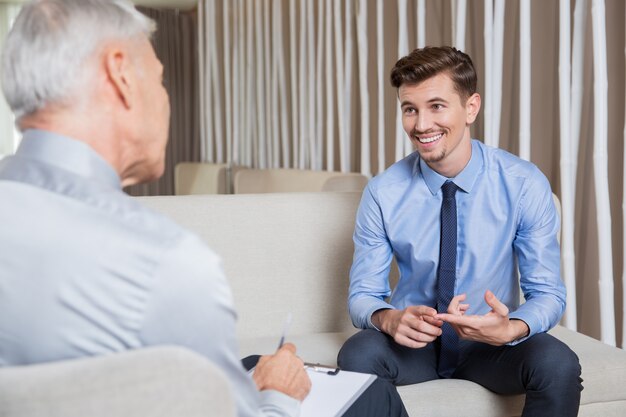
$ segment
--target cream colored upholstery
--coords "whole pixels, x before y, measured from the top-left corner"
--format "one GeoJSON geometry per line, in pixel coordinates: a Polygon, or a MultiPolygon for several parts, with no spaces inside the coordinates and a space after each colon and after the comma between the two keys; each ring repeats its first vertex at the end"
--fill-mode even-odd
{"type": "Polygon", "coordinates": [[[229,168],[227,164],[220,164],[193,162],[181,162],[176,165],[175,170],[175,195],[205,194],[228,194],[230,189],[229,168]]]}
{"type": "Polygon", "coordinates": [[[205,358],[189,350],[177,347],[155,347],[95,357],[26,366],[0,368],[0,417],[137,417],[141,416],[160,417],[182,416],[187,417],[236,417],[235,405],[230,385],[224,373],[205,358]]]}
{"type": "MultiPolygon", "coordinates": [[[[256,353],[272,353],[275,349],[288,311],[294,315],[287,340],[298,345],[298,354],[305,360],[333,364],[340,347],[347,337],[354,332],[347,313],[347,295],[353,251],[352,236],[360,193],[309,193],[168,197],[141,198],[143,203],[169,216],[185,227],[196,232],[221,256],[226,273],[232,288],[239,319],[237,331],[240,345],[240,356],[256,353]]],[[[584,388],[579,416],[626,416],[626,352],[558,326],[550,332],[569,345],[580,358],[584,388]]],[[[474,383],[457,380],[440,380],[398,388],[411,417],[455,416],[476,417],[519,416],[525,396],[500,396],[474,383]]]]}
{"type": "Polygon", "coordinates": [[[234,194],[298,192],[341,191],[354,191],[359,192],[363,190],[368,180],[366,176],[356,173],[347,173],[290,169],[247,169],[238,171],[234,176],[234,194]]]}

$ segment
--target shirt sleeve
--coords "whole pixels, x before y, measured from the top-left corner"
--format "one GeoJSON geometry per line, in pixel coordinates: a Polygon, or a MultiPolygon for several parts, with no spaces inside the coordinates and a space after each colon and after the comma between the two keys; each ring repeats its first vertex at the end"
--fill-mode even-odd
{"type": "Polygon", "coordinates": [[[557,236],[560,226],[560,220],[553,199],[548,179],[535,167],[534,174],[530,176],[520,201],[519,220],[519,226],[513,243],[517,256],[520,275],[520,285],[526,301],[514,312],[510,314],[510,318],[523,320],[529,327],[530,331],[527,337],[515,341],[510,344],[517,344],[537,333],[545,332],[556,325],[564,312],[566,301],[566,291],[560,275],[560,250],[557,236]]]}
{"type": "Polygon", "coordinates": [[[144,345],[176,345],[188,348],[204,356],[223,370],[231,383],[237,406],[239,417],[263,416],[268,417],[279,417],[298,416],[300,411],[300,402],[282,393],[275,391],[258,391],[254,382],[244,369],[238,357],[238,349],[235,332],[236,318],[231,292],[217,256],[197,238],[191,235],[186,235],[166,254],[154,276],[155,281],[148,301],[140,336],[144,345]]]}
{"type": "Polygon", "coordinates": [[[353,237],[355,249],[352,267],[350,273],[350,283],[348,303],[350,316],[355,327],[360,328],[376,328],[371,321],[372,314],[377,310],[394,308],[384,300],[391,294],[389,283],[389,272],[393,255],[393,251],[385,230],[381,208],[373,196],[371,181],[364,191],[357,214],[355,229],[353,237]]]}

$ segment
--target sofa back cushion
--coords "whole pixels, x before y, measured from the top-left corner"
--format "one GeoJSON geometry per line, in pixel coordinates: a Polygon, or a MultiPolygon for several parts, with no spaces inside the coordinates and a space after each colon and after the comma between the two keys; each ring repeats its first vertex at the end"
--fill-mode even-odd
{"type": "Polygon", "coordinates": [[[347,310],[347,294],[353,249],[352,237],[356,212],[361,193],[290,193],[281,194],[217,195],[141,197],[141,202],[155,210],[165,214],[182,226],[196,233],[221,257],[224,269],[231,285],[238,314],[238,338],[278,337],[289,312],[293,315],[290,333],[294,335],[316,332],[336,332],[352,329],[347,310]]]}
{"type": "Polygon", "coordinates": [[[175,167],[175,195],[206,194],[226,194],[229,192],[228,179],[229,174],[228,172],[229,168],[227,164],[219,164],[195,162],[180,162],[175,167]]]}
{"type": "Polygon", "coordinates": [[[368,181],[367,177],[358,173],[349,173],[292,169],[243,169],[235,173],[233,184],[234,194],[268,193],[338,191],[347,192],[362,192],[368,181]]]}

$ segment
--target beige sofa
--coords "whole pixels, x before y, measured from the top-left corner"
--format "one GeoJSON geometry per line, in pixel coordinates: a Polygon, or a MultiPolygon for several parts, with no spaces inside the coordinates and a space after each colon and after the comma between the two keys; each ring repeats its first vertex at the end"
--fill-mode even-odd
{"type": "Polygon", "coordinates": [[[233,189],[235,194],[268,193],[332,191],[353,192],[361,192],[367,183],[367,177],[358,173],[348,173],[292,169],[241,169],[233,175],[233,189]]]}
{"type": "MultiPolygon", "coordinates": [[[[232,287],[239,316],[237,333],[240,344],[240,356],[256,353],[269,353],[275,350],[286,315],[291,311],[293,319],[288,339],[298,346],[300,356],[306,360],[334,364],[337,353],[343,342],[354,330],[348,317],[346,303],[349,270],[352,258],[352,234],[355,214],[360,197],[358,193],[292,193],[280,194],[150,197],[140,198],[143,203],[169,216],[185,227],[195,231],[222,257],[225,270],[232,287]]],[[[626,416],[626,352],[558,326],[552,333],[568,344],[579,355],[583,370],[584,386],[580,416],[626,416]]],[[[416,417],[452,416],[481,417],[520,416],[524,396],[498,396],[474,383],[458,380],[438,380],[399,389],[410,415],[416,417]]],[[[43,381],[32,378],[27,382],[13,375],[12,386],[23,385],[19,388],[26,393],[30,384],[54,384],[54,380],[43,381]]],[[[123,393],[115,392],[130,401],[133,390],[141,390],[146,378],[136,378],[136,383],[127,383],[123,393]]],[[[4,414],[2,408],[4,394],[0,394],[0,416],[70,415],[64,414],[4,414]]],[[[9,370],[0,370],[0,393],[2,393],[2,381],[9,370]]],[[[85,396],[84,402],[103,400],[97,396],[85,396]]],[[[107,370],[100,367],[101,378],[107,378],[107,370]]],[[[58,373],[69,364],[56,364],[58,373]]],[[[128,366],[127,373],[135,372],[134,366],[128,366]]],[[[171,390],[181,390],[176,384],[171,390]]],[[[88,363],[95,359],[76,362],[88,363]]]]}
{"type": "Polygon", "coordinates": [[[227,194],[231,193],[230,179],[231,175],[231,170],[227,164],[192,162],[179,162],[175,167],[174,180],[175,178],[175,195],[182,195],[209,194],[227,194]]]}
{"type": "Polygon", "coordinates": [[[175,168],[175,195],[234,194],[293,192],[313,192],[324,191],[361,192],[367,183],[367,177],[358,173],[349,173],[293,169],[253,169],[242,166],[219,163],[191,162],[179,162],[175,168]]]}

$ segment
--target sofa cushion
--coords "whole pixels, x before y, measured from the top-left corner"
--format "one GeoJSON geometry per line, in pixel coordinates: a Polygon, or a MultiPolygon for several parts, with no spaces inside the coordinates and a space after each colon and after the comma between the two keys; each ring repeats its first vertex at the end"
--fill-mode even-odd
{"type": "Polygon", "coordinates": [[[238,315],[238,339],[279,335],[289,311],[294,314],[290,331],[291,335],[346,331],[352,328],[347,311],[347,296],[353,249],[352,236],[355,214],[360,198],[360,193],[329,193],[262,194],[160,197],[142,197],[142,203],[173,218],[176,222],[199,235],[222,259],[225,272],[231,286],[238,315]]]}
{"type": "MultiPolygon", "coordinates": [[[[561,326],[557,326],[549,332],[570,346],[579,357],[582,368],[583,389],[579,416],[623,416],[626,409],[626,390],[621,387],[626,379],[626,351],[613,348],[594,339],[567,329],[561,326]],[[598,404],[603,404],[598,410],[598,404]]],[[[433,381],[397,388],[412,417],[444,417],[462,415],[468,417],[490,417],[519,416],[523,407],[524,395],[508,396],[498,395],[470,381],[447,379],[433,381]]],[[[346,339],[357,330],[338,333],[321,333],[289,336],[286,340],[293,343],[298,347],[297,354],[305,361],[332,365],[336,365],[337,354],[346,339]]],[[[243,356],[254,354],[268,354],[274,352],[278,343],[278,336],[255,338],[243,338],[240,343],[240,351],[243,356]]]]}
{"type": "Polygon", "coordinates": [[[234,176],[233,186],[235,194],[270,193],[335,191],[351,192],[362,192],[368,181],[367,177],[361,174],[297,169],[245,169],[237,172],[234,176]]]}
{"type": "MultiPolygon", "coordinates": [[[[557,326],[549,332],[568,345],[579,357],[582,368],[583,388],[581,404],[609,402],[621,402],[623,407],[626,403],[626,389],[624,385],[626,381],[626,351],[612,347],[585,335],[572,331],[561,326],[557,326]]],[[[626,407],[622,409],[621,416],[626,415],[626,407]]]]}

